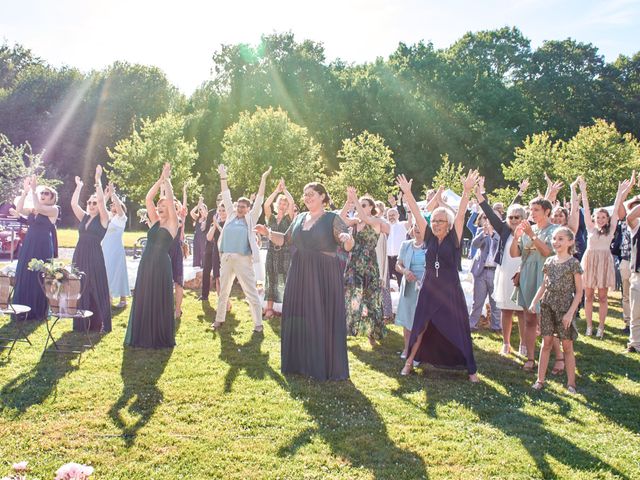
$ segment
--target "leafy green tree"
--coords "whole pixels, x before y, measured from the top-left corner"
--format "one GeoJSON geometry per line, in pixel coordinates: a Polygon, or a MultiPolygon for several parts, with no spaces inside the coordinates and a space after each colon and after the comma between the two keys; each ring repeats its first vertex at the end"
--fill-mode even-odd
{"type": "Polygon", "coordinates": [[[581,128],[576,135],[562,146],[561,153],[558,162],[560,177],[568,183],[578,175],[582,175],[588,183],[588,190],[591,206],[604,206],[613,204],[617,190],[618,182],[631,176],[632,170],[640,171],[640,142],[630,134],[621,134],[614,125],[602,120],[596,120],[595,124],[581,128]]]}
{"type": "Polygon", "coordinates": [[[195,143],[186,141],[183,134],[184,118],[175,114],[168,113],[155,120],[142,120],[139,132],[136,128],[129,137],[119,141],[113,150],[107,149],[112,162],[108,176],[126,196],[130,205],[139,205],[143,203],[146,193],[159,176],[165,162],[172,164],[172,181],[177,199],[181,198],[181,189],[185,184],[189,185],[190,196],[193,201],[201,191],[197,183],[199,175],[192,171],[197,156],[195,143]]]}
{"type": "Polygon", "coordinates": [[[327,179],[326,186],[336,207],[340,205],[346,200],[346,187],[351,186],[355,187],[359,195],[370,194],[374,199],[386,201],[387,195],[394,190],[394,179],[395,163],[392,150],[386,146],[385,141],[381,136],[365,131],[354,138],[344,140],[342,148],[338,154],[338,158],[342,160],[337,171],[327,179]]]}
{"type": "Polygon", "coordinates": [[[3,91],[8,91],[13,88],[20,73],[27,68],[34,65],[43,64],[42,60],[34,56],[30,50],[17,43],[10,47],[6,42],[0,46],[0,95],[3,91]]]}
{"type": "Polygon", "coordinates": [[[20,145],[15,145],[11,143],[6,135],[0,133],[0,202],[5,201],[12,201],[15,196],[19,194],[22,188],[22,180],[29,175],[35,175],[39,177],[39,184],[57,187],[61,182],[54,178],[45,178],[45,168],[42,162],[42,153],[34,153],[28,142],[20,145]]]}
{"type": "MultiPolygon", "coordinates": [[[[451,190],[460,195],[462,194],[463,188],[461,177],[466,173],[464,167],[459,163],[455,164],[451,163],[447,154],[442,154],[442,162],[438,170],[434,176],[431,185],[431,189],[437,189],[441,186],[451,190]]],[[[426,187],[424,192],[426,196],[426,187]]]]}
{"type": "MultiPolygon", "coordinates": [[[[543,132],[526,138],[522,146],[516,148],[513,161],[509,164],[502,164],[502,170],[505,179],[514,185],[518,185],[524,178],[530,181],[527,193],[528,197],[536,196],[538,192],[545,194],[547,185],[544,175],[545,171],[552,178],[567,179],[566,174],[562,170],[558,162],[562,146],[562,141],[554,142],[548,132],[543,132]]],[[[488,176],[490,172],[483,172],[488,176]]]]}
{"type": "Polygon", "coordinates": [[[284,178],[288,189],[294,196],[301,195],[304,184],[320,179],[323,170],[323,166],[320,155],[320,146],[309,134],[308,130],[292,122],[284,110],[269,108],[265,109],[259,108],[252,114],[246,112],[242,113],[239,120],[226,130],[222,143],[224,150],[221,161],[228,167],[230,188],[239,194],[248,195],[257,191],[262,173],[270,166],[273,168],[270,178],[273,188],[279,178],[284,178]]]}

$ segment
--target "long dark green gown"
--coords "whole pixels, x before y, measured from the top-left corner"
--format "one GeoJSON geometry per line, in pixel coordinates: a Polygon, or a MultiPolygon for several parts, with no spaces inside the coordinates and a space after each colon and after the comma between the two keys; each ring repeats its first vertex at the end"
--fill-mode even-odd
{"type": "Polygon", "coordinates": [[[147,237],[147,243],[138,268],[129,321],[125,338],[125,345],[136,347],[151,348],[165,348],[175,346],[175,327],[172,270],[171,261],[168,253],[174,239],[166,228],[161,227],[157,221],[149,231],[147,237]]]}

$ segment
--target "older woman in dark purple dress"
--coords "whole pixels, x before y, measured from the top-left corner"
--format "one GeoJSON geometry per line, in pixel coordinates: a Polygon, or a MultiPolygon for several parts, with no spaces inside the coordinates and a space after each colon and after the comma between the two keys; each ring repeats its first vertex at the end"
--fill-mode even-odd
{"type": "Polygon", "coordinates": [[[472,382],[478,382],[476,363],[474,359],[467,308],[458,273],[458,266],[461,254],[461,240],[464,227],[464,221],[470,193],[478,179],[478,171],[470,171],[464,182],[464,190],[455,219],[446,208],[437,208],[432,212],[430,228],[411,192],[411,183],[402,174],[398,178],[398,184],[404,194],[404,198],[414,215],[418,228],[425,233],[426,256],[423,283],[419,294],[409,346],[409,355],[400,374],[407,375],[412,371],[414,361],[429,363],[437,367],[457,369],[466,369],[472,382]]]}

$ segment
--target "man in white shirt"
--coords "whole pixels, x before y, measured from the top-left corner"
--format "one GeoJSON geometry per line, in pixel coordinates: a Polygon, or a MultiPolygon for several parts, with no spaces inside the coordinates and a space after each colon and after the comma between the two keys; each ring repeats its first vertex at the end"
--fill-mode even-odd
{"type": "Polygon", "coordinates": [[[402,278],[402,274],[396,271],[395,267],[402,242],[407,239],[407,233],[409,226],[407,221],[399,221],[399,214],[397,208],[391,208],[387,210],[387,221],[388,219],[390,229],[387,240],[387,253],[389,276],[395,278],[399,288],[402,278]]]}

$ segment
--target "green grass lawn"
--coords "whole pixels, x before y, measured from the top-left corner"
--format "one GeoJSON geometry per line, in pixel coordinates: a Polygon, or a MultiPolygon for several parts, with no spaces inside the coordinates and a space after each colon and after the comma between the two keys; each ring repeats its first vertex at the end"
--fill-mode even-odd
{"type": "MultiPolygon", "coordinates": [[[[57,230],[59,247],[68,248],[75,248],[78,240],[78,230],[71,228],[63,228],[57,230]]],[[[131,231],[125,230],[123,237],[124,244],[126,248],[133,248],[133,247],[139,237],[146,237],[147,231],[131,231]]]]}
{"type": "MultiPolygon", "coordinates": [[[[258,478],[264,479],[565,478],[576,479],[615,478],[640,479],[640,355],[621,355],[625,342],[619,310],[619,297],[614,297],[605,340],[580,337],[576,346],[579,372],[577,397],[566,395],[562,378],[550,378],[543,392],[531,390],[535,375],[521,372],[519,359],[499,357],[500,337],[484,331],[473,336],[481,384],[469,384],[464,373],[425,368],[410,377],[400,377],[401,332],[393,326],[380,348],[371,349],[366,338],[349,339],[351,382],[320,383],[280,374],[279,321],[266,324],[264,335],[253,334],[247,303],[237,300],[221,333],[207,331],[214,310],[202,307],[191,292],[186,297],[175,349],[155,351],[122,348],[129,309],[115,315],[114,329],[79,359],[72,355],[39,357],[46,337],[44,325],[28,326],[34,346],[19,343],[8,362],[3,352],[0,370],[0,475],[8,473],[10,463],[28,459],[34,476],[49,479],[60,465],[71,460],[95,466],[94,479],[258,478]]],[[[63,341],[77,340],[64,321],[56,331],[63,341]]],[[[0,336],[6,336],[9,327],[5,318],[0,322],[0,336]]]]}

